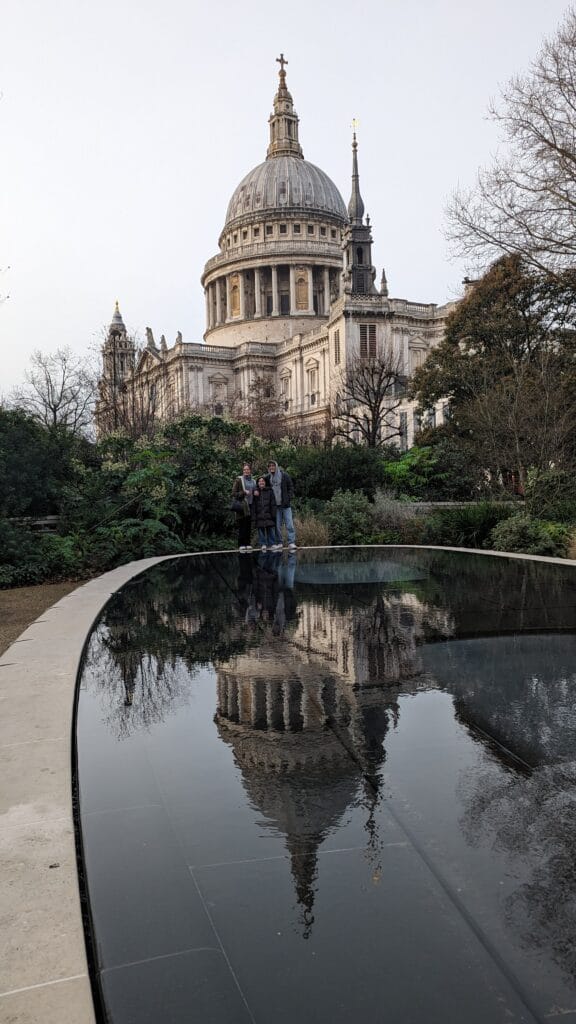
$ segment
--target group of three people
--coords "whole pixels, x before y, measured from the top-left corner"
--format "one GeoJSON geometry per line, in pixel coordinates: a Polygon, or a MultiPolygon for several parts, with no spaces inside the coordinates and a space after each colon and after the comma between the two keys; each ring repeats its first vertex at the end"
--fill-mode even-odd
{"type": "Polygon", "coordinates": [[[270,460],[267,473],[255,479],[252,475],[251,464],[244,464],[241,475],[235,479],[232,492],[233,499],[239,505],[236,514],[238,533],[238,546],[241,553],[251,550],[251,538],[253,525],[257,528],[259,545],[263,551],[271,550],[276,551],[281,550],[283,545],[283,525],[286,526],[288,548],[293,552],[296,548],[296,539],[291,504],[294,491],[292,479],[278,464],[276,460],[270,460]]]}

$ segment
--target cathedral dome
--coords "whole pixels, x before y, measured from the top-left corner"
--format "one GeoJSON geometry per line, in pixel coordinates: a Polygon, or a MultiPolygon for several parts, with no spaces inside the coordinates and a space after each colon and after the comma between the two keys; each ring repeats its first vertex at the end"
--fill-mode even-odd
{"type": "Polygon", "coordinates": [[[225,229],[240,218],[274,211],[279,213],[289,210],[334,217],[343,222],[347,221],[347,210],[339,190],[326,173],[313,164],[296,155],[280,155],[267,159],[248,173],[235,190],[229,203],[226,216],[225,229]]]}

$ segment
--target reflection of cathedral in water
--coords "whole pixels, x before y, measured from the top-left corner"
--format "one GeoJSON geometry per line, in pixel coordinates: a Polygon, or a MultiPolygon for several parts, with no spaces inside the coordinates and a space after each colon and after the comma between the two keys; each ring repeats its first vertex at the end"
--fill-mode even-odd
{"type": "Polygon", "coordinates": [[[330,602],[308,601],[304,604],[298,626],[292,638],[292,644],[313,658],[315,654],[330,663],[334,671],[355,686],[397,682],[404,679],[412,680],[423,672],[417,646],[430,634],[444,638],[450,636],[453,630],[452,616],[445,610],[422,603],[415,594],[389,592],[380,594],[369,602],[342,609],[330,602]]]}
{"type": "Polygon", "coordinates": [[[215,719],[220,737],[232,747],[250,803],[264,815],[263,825],[284,835],[305,938],[311,931],[319,847],[352,805],[362,805],[365,815],[366,848],[374,876],[378,877],[378,839],[375,814],[382,784],[381,767],[386,758],[384,743],[388,729],[398,722],[398,694],[428,685],[417,658],[417,642],[427,625],[448,634],[446,618],[422,604],[412,595],[381,594],[367,603],[340,611],[327,602],[304,602],[293,630],[283,638],[236,657],[217,669],[218,707],[215,719]]]}

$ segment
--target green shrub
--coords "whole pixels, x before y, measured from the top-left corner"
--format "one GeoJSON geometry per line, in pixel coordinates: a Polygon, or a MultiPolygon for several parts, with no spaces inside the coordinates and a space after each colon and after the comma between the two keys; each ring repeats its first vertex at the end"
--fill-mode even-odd
{"type": "Polygon", "coordinates": [[[373,536],[372,506],[368,498],[360,492],[338,490],[331,500],[326,503],[324,511],[324,518],[328,527],[331,543],[340,545],[370,543],[373,536]]]}
{"type": "Polygon", "coordinates": [[[497,524],[513,515],[513,507],[497,503],[482,502],[462,507],[439,509],[432,514],[426,522],[423,543],[442,546],[481,548],[497,524]]]}
{"type": "Polygon", "coordinates": [[[310,515],[302,516],[297,513],[294,517],[294,522],[298,545],[301,547],[326,546],[330,544],[330,533],[327,523],[317,517],[310,515]]]}
{"type": "Polygon", "coordinates": [[[181,540],[164,524],[156,520],[148,520],[124,519],[119,522],[100,527],[83,537],[85,564],[95,571],[102,572],[121,564],[138,559],[168,554],[183,553],[185,548],[181,540]]]}
{"type": "Polygon", "coordinates": [[[237,542],[234,530],[230,535],[218,535],[216,536],[203,533],[194,534],[187,537],[184,543],[185,552],[203,552],[227,550],[232,550],[237,548],[237,542]]]}
{"type": "Polygon", "coordinates": [[[565,557],[570,543],[570,531],[558,524],[550,523],[531,518],[525,514],[519,514],[511,517],[495,526],[491,533],[486,546],[494,550],[541,555],[547,555],[553,557],[565,557]]]}
{"type": "Polygon", "coordinates": [[[322,499],[311,497],[302,497],[296,496],[292,502],[292,506],[295,514],[299,515],[302,519],[309,516],[316,517],[322,517],[326,502],[322,499]]]}
{"type": "Polygon", "coordinates": [[[429,493],[431,482],[435,478],[437,461],[432,448],[414,446],[397,460],[387,462],[385,468],[385,485],[393,490],[396,497],[425,498],[429,493]]]}
{"type": "Polygon", "coordinates": [[[296,493],[299,498],[321,500],[330,500],[338,490],[347,491],[359,491],[372,499],[377,488],[386,482],[386,465],[392,465],[396,450],[390,447],[382,450],[368,448],[360,445],[336,445],[330,448],[311,446],[300,446],[291,451],[284,467],[294,479],[296,493]]]}
{"type": "Polygon", "coordinates": [[[576,473],[558,469],[553,469],[543,472],[529,472],[526,488],[526,507],[531,515],[541,519],[572,523],[576,522],[576,473]]]}
{"type": "Polygon", "coordinates": [[[421,544],[425,527],[425,523],[421,515],[414,508],[410,502],[397,500],[389,492],[379,489],[376,493],[372,510],[372,517],[375,542],[389,544],[421,544]]]}

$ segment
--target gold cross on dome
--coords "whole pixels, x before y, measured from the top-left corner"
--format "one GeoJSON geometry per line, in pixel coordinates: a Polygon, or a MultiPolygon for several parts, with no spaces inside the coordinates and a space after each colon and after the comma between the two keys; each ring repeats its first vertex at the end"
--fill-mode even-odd
{"type": "Polygon", "coordinates": [[[354,133],[355,134],[359,126],[359,121],[355,118],[353,118],[351,125],[352,128],[354,133]]]}
{"type": "Polygon", "coordinates": [[[284,57],[283,53],[281,53],[279,58],[276,58],[276,62],[277,62],[281,65],[281,69],[280,74],[283,75],[285,74],[284,69],[284,65],[287,65],[288,62],[284,57]]]}

